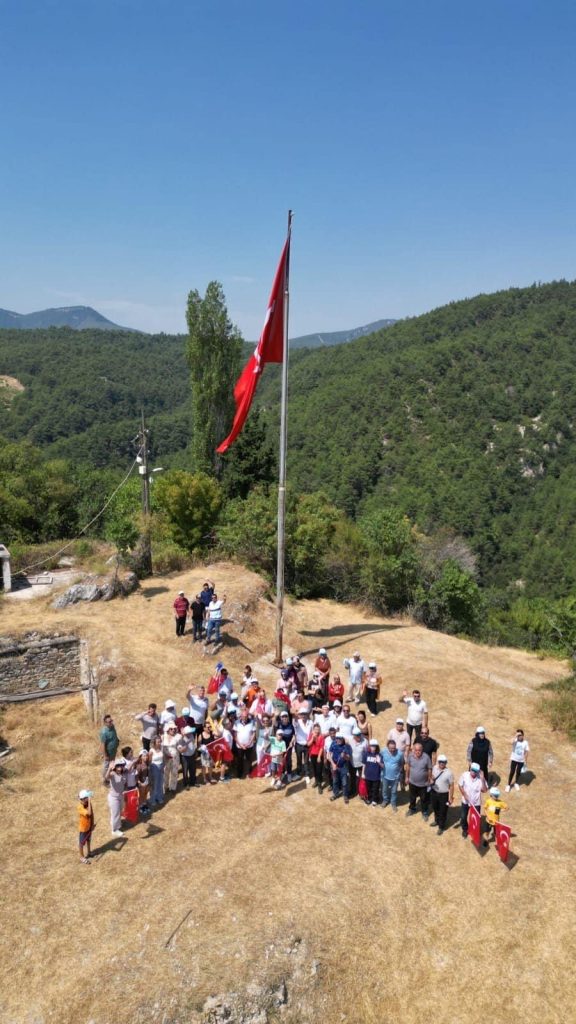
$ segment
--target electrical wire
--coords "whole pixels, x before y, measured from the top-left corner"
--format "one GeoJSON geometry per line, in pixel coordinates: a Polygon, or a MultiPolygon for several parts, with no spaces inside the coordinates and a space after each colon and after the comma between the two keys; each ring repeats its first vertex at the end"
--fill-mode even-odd
{"type": "Polygon", "coordinates": [[[137,458],[135,458],[127,474],[116,488],[96,515],[80,531],[74,538],[57,551],[44,559],[29,565],[15,572],[13,576],[25,575],[31,569],[44,564],[56,557],[73,545],[102,515],[116,495],[128,480],[137,464],[137,458]]]}

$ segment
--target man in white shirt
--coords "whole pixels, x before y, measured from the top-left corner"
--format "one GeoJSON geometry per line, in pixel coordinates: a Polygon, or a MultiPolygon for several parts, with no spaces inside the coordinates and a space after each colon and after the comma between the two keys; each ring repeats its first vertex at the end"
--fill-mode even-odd
{"type": "Polygon", "coordinates": [[[458,784],[462,799],[461,814],[461,826],[463,838],[467,838],[468,832],[468,812],[470,806],[474,806],[480,816],[481,812],[481,799],[482,793],[487,791],[488,787],[480,766],[474,762],[470,765],[469,771],[463,773],[459,780],[458,784]]]}
{"type": "Polygon", "coordinates": [[[410,697],[405,689],[401,701],[407,705],[407,729],[411,742],[415,732],[415,740],[419,740],[421,725],[428,725],[428,711],[427,704],[421,699],[421,695],[419,689],[414,689],[410,697]]]}
{"type": "Polygon", "coordinates": [[[294,722],[295,744],[297,763],[296,775],[299,777],[306,776],[306,783],[309,784],[311,780],[311,767],[309,759],[308,746],[308,739],[312,730],[313,724],[309,717],[308,709],[301,708],[298,712],[294,722]]]}
{"type": "Polygon", "coordinates": [[[214,641],[218,645],[221,641],[220,631],[222,619],[222,607],[226,600],[226,595],[223,595],[222,599],[218,599],[218,595],[214,593],[210,602],[207,608],[206,633],[206,638],[205,643],[208,644],[212,642],[212,635],[215,634],[214,641]]]}
{"type": "Polygon", "coordinates": [[[330,709],[328,704],[323,704],[319,713],[314,714],[314,723],[320,725],[321,733],[325,738],[327,735],[331,726],[337,727],[337,721],[336,717],[330,709]]]}
{"type": "Polygon", "coordinates": [[[195,726],[201,730],[205,723],[207,715],[209,702],[206,696],[206,691],[204,686],[198,687],[190,687],[186,695],[189,706],[190,713],[190,717],[193,721],[195,726]]]}
{"type": "Polygon", "coordinates": [[[347,659],[344,660],[344,665],[349,674],[349,682],[347,700],[360,704],[360,694],[366,669],[365,662],[361,659],[360,652],[355,651],[351,660],[347,659]]]}
{"type": "Polygon", "coordinates": [[[349,704],[344,704],[341,714],[337,717],[337,731],[342,733],[344,735],[346,743],[351,743],[352,733],[353,728],[358,724],[356,718],[353,714],[352,716],[349,704]]]}
{"type": "Polygon", "coordinates": [[[250,772],[253,767],[257,734],[257,727],[254,721],[250,716],[247,708],[241,707],[238,719],[232,727],[235,742],[236,762],[239,779],[243,779],[250,772]]]}

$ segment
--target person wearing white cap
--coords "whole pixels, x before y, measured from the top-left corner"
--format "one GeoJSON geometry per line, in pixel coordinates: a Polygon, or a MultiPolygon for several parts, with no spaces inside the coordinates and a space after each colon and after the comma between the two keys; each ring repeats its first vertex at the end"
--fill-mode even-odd
{"type": "Polygon", "coordinates": [[[376,663],[372,661],[369,664],[363,680],[362,692],[365,696],[369,711],[374,718],[378,713],[378,703],[382,682],[381,676],[378,672],[376,663]]]}
{"type": "Polygon", "coordinates": [[[314,667],[320,674],[320,681],[324,689],[324,693],[328,691],[329,682],[331,667],[331,663],[325,648],[321,647],[315,662],[314,667]]]}
{"type": "Polygon", "coordinates": [[[468,814],[470,806],[474,806],[480,816],[481,812],[481,799],[482,793],[486,792],[488,788],[486,781],[478,763],[472,762],[468,771],[462,774],[458,784],[462,799],[461,812],[461,819],[460,823],[462,831],[462,837],[467,839],[468,833],[468,814]]]}
{"type": "Polygon", "coordinates": [[[468,745],[466,758],[470,766],[473,761],[479,764],[488,785],[490,782],[490,774],[493,762],[493,749],[490,741],[486,736],[486,731],[483,725],[479,725],[476,729],[475,735],[468,745]]]}
{"type": "Polygon", "coordinates": [[[180,591],[173,603],[176,627],[176,636],[184,636],[186,621],[190,605],[188,600],[185,596],[184,591],[180,591]]]}
{"type": "Polygon", "coordinates": [[[126,763],[124,758],[118,758],[110,764],[107,773],[107,780],[110,786],[107,796],[110,814],[111,832],[114,837],[122,837],[123,833],[121,830],[121,819],[124,802],[124,794],[127,788],[126,773],[125,771],[126,763]]]}
{"type": "Polygon", "coordinates": [[[360,703],[360,695],[363,685],[364,676],[366,671],[366,666],[357,650],[353,655],[352,659],[344,658],[344,667],[348,670],[349,678],[347,701],[353,701],[357,704],[360,703]]]}
{"type": "Polygon", "coordinates": [[[175,702],[168,698],[165,702],[164,708],[160,715],[160,731],[164,732],[168,723],[170,722],[174,722],[176,718],[176,709],[175,702]]]}
{"type": "Polygon", "coordinates": [[[312,780],[312,767],[310,762],[308,741],[312,731],[313,724],[309,716],[309,711],[307,707],[301,707],[298,711],[294,723],[295,741],[296,759],[297,763],[296,770],[296,777],[301,778],[304,774],[306,781],[308,786],[312,780]]]}
{"type": "Polygon", "coordinates": [[[314,722],[320,726],[321,733],[324,737],[327,736],[330,726],[336,725],[336,717],[330,709],[328,703],[322,705],[320,711],[315,713],[314,718],[314,722]]]}
{"type": "Polygon", "coordinates": [[[348,804],[349,800],[350,780],[350,763],[352,751],[350,746],[343,732],[339,730],[336,734],[334,742],[330,748],[329,758],[332,766],[332,791],[331,801],[335,800],[342,794],[344,799],[344,803],[348,804]]]}
{"type": "Polygon", "coordinates": [[[84,864],[89,863],[89,859],[91,855],[91,836],[95,825],[94,814],[91,801],[93,793],[87,789],[83,789],[78,793],[79,803],[77,808],[78,812],[79,844],[80,861],[84,864]]]}
{"type": "Polygon", "coordinates": [[[434,816],[434,823],[437,829],[437,834],[442,835],[446,828],[448,809],[453,804],[454,796],[454,777],[452,772],[448,767],[447,756],[441,753],[432,769],[432,804],[434,816]]]}
{"type": "Polygon", "coordinates": [[[368,751],[369,747],[368,741],[364,737],[360,728],[356,724],[352,729],[350,744],[352,753],[350,765],[351,785],[351,795],[354,796],[358,789],[358,783],[361,777],[364,763],[364,754],[368,751]]]}
{"type": "Polygon", "coordinates": [[[181,759],[183,788],[188,790],[196,785],[196,755],[197,743],[196,739],[195,728],[187,724],[182,730],[181,739],[177,746],[177,749],[181,759]]]}
{"type": "Polygon", "coordinates": [[[165,772],[164,776],[165,788],[166,793],[175,793],[177,789],[178,779],[178,773],[180,761],[179,746],[182,741],[182,737],[178,730],[175,721],[168,723],[163,736],[163,746],[165,757],[165,772]]]}
{"type": "Polygon", "coordinates": [[[190,709],[190,716],[198,731],[198,727],[203,727],[205,723],[208,711],[209,702],[206,696],[206,688],[202,686],[195,687],[191,686],[188,690],[186,696],[190,709]]]}

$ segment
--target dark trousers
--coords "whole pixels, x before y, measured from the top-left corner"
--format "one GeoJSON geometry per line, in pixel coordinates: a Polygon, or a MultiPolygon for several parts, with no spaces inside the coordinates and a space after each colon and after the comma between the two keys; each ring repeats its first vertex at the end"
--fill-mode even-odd
{"type": "Polygon", "coordinates": [[[362,773],[362,767],[356,767],[350,763],[350,796],[355,796],[358,791],[358,782],[361,777],[362,773]]]}
{"type": "Polygon", "coordinates": [[[311,770],[309,762],[309,754],[307,745],[296,743],[297,774],[302,775],[311,776],[311,770]]]}
{"type": "Polygon", "coordinates": [[[520,780],[520,776],[525,763],[521,762],[511,761],[510,765],[510,769],[508,781],[508,786],[512,785],[514,781],[519,784],[520,780]]]}
{"type": "Polygon", "coordinates": [[[443,830],[446,828],[448,808],[448,803],[449,793],[438,793],[432,790],[432,803],[436,825],[443,830]]]}
{"type": "Polygon", "coordinates": [[[176,616],[176,635],[180,636],[184,635],[185,631],[186,619],[186,615],[182,616],[176,616]]]}
{"type": "Polygon", "coordinates": [[[142,747],[144,750],[149,751],[150,749],[151,744],[151,740],[145,737],[141,737],[142,747]]]}
{"type": "Polygon", "coordinates": [[[313,754],[310,757],[313,776],[318,786],[321,787],[323,782],[323,763],[322,758],[317,755],[313,754]]]}
{"type": "Polygon", "coordinates": [[[194,618],[192,619],[193,635],[193,641],[202,640],[203,620],[194,618]]]}
{"type": "MultiPolygon", "coordinates": [[[[465,803],[462,803],[461,808],[461,818],[460,822],[462,830],[463,835],[466,836],[468,835],[468,819],[469,805],[465,803]]],[[[476,809],[479,815],[481,814],[481,806],[477,804],[476,809]]]]}
{"type": "Polygon", "coordinates": [[[406,727],[410,740],[411,744],[415,742],[420,738],[421,729],[420,725],[416,726],[408,723],[406,727]],[[414,733],[414,738],[412,737],[414,733]]]}
{"type": "Polygon", "coordinates": [[[181,755],[183,787],[187,788],[196,784],[196,754],[192,755],[181,755]]]}
{"type": "Polygon", "coordinates": [[[373,715],[377,715],[378,711],[377,702],[377,690],[373,688],[366,687],[365,694],[366,698],[366,702],[369,710],[373,715]]]}
{"type": "Polygon", "coordinates": [[[379,803],[381,783],[379,779],[377,780],[366,780],[367,788],[367,798],[368,802],[373,803],[371,802],[379,803]]]}
{"type": "Polygon", "coordinates": [[[245,778],[251,771],[254,765],[255,747],[251,747],[247,749],[236,748],[236,766],[239,780],[245,778]]]}
{"type": "Polygon", "coordinates": [[[409,793],[410,797],[409,806],[409,810],[416,810],[417,799],[420,798],[421,809],[423,814],[428,814],[429,797],[429,793],[426,786],[417,786],[409,782],[409,793]]]}

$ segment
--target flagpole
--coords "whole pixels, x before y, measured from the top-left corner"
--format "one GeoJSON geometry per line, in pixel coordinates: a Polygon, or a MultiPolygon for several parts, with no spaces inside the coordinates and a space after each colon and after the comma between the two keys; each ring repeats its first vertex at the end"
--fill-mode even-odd
{"type": "MultiPolygon", "coordinates": [[[[276,603],[277,607],[276,628],[276,651],[275,660],[279,665],[283,660],[283,620],[284,598],[285,536],[286,478],[287,418],[288,362],[289,282],[289,246],[285,269],[283,315],[283,349],[281,399],[278,504],[277,535],[277,585],[276,603]]],[[[288,243],[291,237],[292,211],[288,211],[288,243]]]]}

